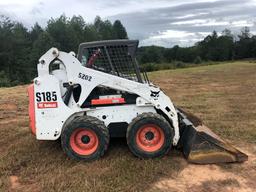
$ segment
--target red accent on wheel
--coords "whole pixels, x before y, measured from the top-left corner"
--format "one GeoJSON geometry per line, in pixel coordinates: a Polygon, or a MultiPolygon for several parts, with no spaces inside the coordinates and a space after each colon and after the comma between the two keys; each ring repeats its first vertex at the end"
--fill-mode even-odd
{"type": "Polygon", "coordinates": [[[165,141],[164,133],[161,128],[154,124],[147,124],[139,128],[136,134],[136,142],[139,148],[144,151],[149,152],[154,152],[160,149],[163,145],[165,141]],[[147,135],[151,135],[151,138],[147,137],[147,135]]]}
{"type": "Polygon", "coordinates": [[[79,128],[81,129],[76,129],[72,134],[70,138],[70,145],[73,151],[80,155],[90,155],[94,153],[97,149],[99,145],[99,141],[98,137],[95,132],[89,129],[85,129],[79,128]],[[85,137],[89,138],[87,143],[86,141],[86,143],[82,141],[82,138],[85,137]]]}

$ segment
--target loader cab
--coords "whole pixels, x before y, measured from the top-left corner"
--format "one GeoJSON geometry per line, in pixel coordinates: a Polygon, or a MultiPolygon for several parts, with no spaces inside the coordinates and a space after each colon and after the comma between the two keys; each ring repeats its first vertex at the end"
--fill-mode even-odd
{"type": "Polygon", "coordinates": [[[110,40],[106,41],[102,41],[90,42],[80,44],[78,52],[78,59],[84,67],[88,67],[93,69],[124,78],[135,81],[141,83],[147,83],[148,81],[147,76],[144,71],[143,75],[142,75],[135,57],[139,41],[137,40],[110,40]]]}

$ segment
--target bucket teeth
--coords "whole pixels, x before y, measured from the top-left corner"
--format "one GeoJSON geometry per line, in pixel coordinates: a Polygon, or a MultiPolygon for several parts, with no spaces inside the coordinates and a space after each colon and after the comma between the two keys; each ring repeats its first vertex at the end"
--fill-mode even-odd
{"type": "Polygon", "coordinates": [[[201,120],[193,115],[185,112],[178,108],[177,111],[179,116],[180,130],[180,135],[181,135],[179,143],[179,147],[182,148],[184,154],[190,163],[202,164],[219,163],[238,162],[242,162],[248,160],[248,156],[237,149],[222,139],[217,135],[210,130],[209,128],[202,124],[201,120]]]}

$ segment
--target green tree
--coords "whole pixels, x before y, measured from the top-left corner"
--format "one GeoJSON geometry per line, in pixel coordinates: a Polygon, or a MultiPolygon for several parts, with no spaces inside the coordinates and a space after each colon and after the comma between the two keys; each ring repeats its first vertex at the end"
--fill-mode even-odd
{"type": "Polygon", "coordinates": [[[20,23],[15,23],[12,30],[13,36],[12,46],[12,50],[11,54],[12,64],[10,70],[9,69],[9,74],[11,81],[16,83],[20,82],[24,83],[28,81],[29,81],[30,77],[29,76],[29,70],[31,70],[27,67],[30,61],[29,54],[31,50],[31,43],[27,29],[20,23]]]}
{"type": "Polygon", "coordinates": [[[252,51],[253,49],[253,47],[252,47],[254,43],[253,42],[252,36],[248,27],[244,27],[243,29],[242,27],[240,34],[238,36],[239,40],[235,43],[235,56],[237,59],[248,58],[253,56],[254,55],[252,51]]]}
{"type": "Polygon", "coordinates": [[[37,69],[36,67],[38,63],[38,60],[41,56],[43,54],[52,47],[60,47],[60,44],[56,42],[55,41],[51,35],[46,31],[43,31],[39,36],[36,41],[34,41],[32,46],[33,48],[30,54],[30,76],[31,78],[35,77],[37,69]]]}
{"type": "Polygon", "coordinates": [[[5,71],[3,72],[6,77],[6,78],[10,79],[10,72],[12,65],[13,59],[12,57],[14,53],[12,47],[13,47],[12,43],[14,40],[14,36],[13,38],[12,32],[14,25],[14,23],[8,18],[4,16],[0,16],[0,58],[0,71],[5,71]]]}
{"type": "Polygon", "coordinates": [[[61,15],[59,18],[55,19],[50,19],[47,24],[46,30],[54,40],[54,41],[58,43],[60,47],[57,47],[61,50],[66,51],[68,52],[72,50],[73,46],[73,42],[74,36],[73,38],[72,30],[69,29],[68,24],[68,19],[65,15],[61,15]]]}
{"type": "Polygon", "coordinates": [[[113,25],[114,37],[116,39],[128,39],[128,36],[125,28],[122,24],[120,20],[116,20],[113,25]]]}
{"type": "Polygon", "coordinates": [[[85,23],[84,18],[83,20],[82,16],[73,16],[70,21],[68,21],[66,25],[67,25],[67,35],[70,36],[71,40],[70,50],[75,51],[77,50],[80,43],[86,41],[86,39],[84,35],[85,23]]]}
{"type": "Polygon", "coordinates": [[[30,32],[30,38],[32,42],[38,39],[39,35],[44,31],[41,26],[37,23],[36,22],[34,26],[33,26],[31,31],[30,32]]]}
{"type": "Polygon", "coordinates": [[[87,24],[84,29],[84,38],[85,38],[84,42],[95,41],[100,40],[101,38],[99,34],[96,29],[95,25],[91,24],[87,24]]]}
{"type": "Polygon", "coordinates": [[[116,38],[114,36],[112,23],[108,20],[103,21],[99,16],[96,16],[94,23],[95,28],[97,32],[99,35],[100,40],[108,40],[116,38]]]}
{"type": "Polygon", "coordinates": [[[62,15],[55,19],[51,19],[47,22],[47,26],[43,28],[37,23],[29,30],[20,23],[15,22],[4,16],[0,16],[0,82],[1,80],[0,86],[7,86],[7,84],[13,85],[20,83],[27,83],[36,76],[36,65],[40,57],[51,47],[56,47],[63,51],[75,51],[78,49],[78,45],[83,42],[107,39],[112,39],[116,38],[113,34],[117,34],[111,22],[107,20],[103,21],[97,16],[95,20],[95,23],[91,24],[84,21],[83,17],[79,16],[74,16],[70,19],[64,15],[62,15]]]}

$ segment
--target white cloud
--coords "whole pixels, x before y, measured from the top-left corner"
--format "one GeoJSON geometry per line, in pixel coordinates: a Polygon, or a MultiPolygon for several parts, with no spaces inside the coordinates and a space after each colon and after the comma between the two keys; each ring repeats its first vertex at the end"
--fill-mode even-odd
{"type": "Polygon", "coordinates": [[[195,24],[195,26],[228,26],[230,23],[227,21],[222,21],[210,20],[206,20],[202,23],[195,24]]]}
{"type": "Polygon", "coordinates": [[[46,22],[52,17],[55,18],[64,13],[68,17],[75,15],[80,15],[84,17],[87,22],[92,22],[96,15],[112,20],[120,19],[125,26],[131,38],[139,38],[141,41],[141,45],[149,45],[154,44],[166,46],[170,46],[177,44],[184,46],[190,45],[203,38],[214,30],[220,33],[223,29],[228,28],[238,33],[241,27],[247,26],[251,28],[251,31],[256,31],[255,20],[256,0],[227,0],[162,0],[92,0],[74,0],[72,1],[66,0],[0,0],[0,15],[4,14],[18,21],[22,22],[28,27],[32,26],[35,22],[39,22],[42,26],[46,26],[46,22]]]}
{"type": "Polygon", "coordinates": [[[140,44],[141,46],[150,45],[156,45],[160,46],[171,47],[177,44],[178,44],[181,46],[191,46],[195,44],[197,42],[203,39],[205,35],[211,34],[209,33],[194,33],[185,31],[167,30],[168,31],[158,32],[158,34],[153,34],[147,38],[143,40],[140,44]]]}
{"type": "Polygon", "coordinates": [[[185,31],[167,30],[167,31],[160,32],[160,34],[159,35],[155,35],[150,38],[154,39],[169,38],[183,38],[188,37],[192,35],[194,35],[194,33],[190,33],[185,31]]]}
{"type": "Polygon", "coordinates": [[[217,21],[213,19],[193,19],[195,20],[190,20],[175,22],[174,22],[170,24],[177,25],[184,25],[191,24],[193,26],[226,26],[230,24],[228,21],[217,21]]]}
{"type": "Polygon", "coordinates": [[[206,15],[209,13],[205,12],[201,12],[203,13],[189,14],[188,14],[176,17],[178,19],[186,19],[196,17],[194,16],[206,15]]]}
{"type": "Polygon", "coordinates": [[[192,19],[194,20],[189,20],[174,22],[170,24],[177,25],[181,25],[192,24],[192,25],[205,23],[207,21],[203,19],[192,19]]]}
{"type": "Polygon", "coordinates": [[[243,20],[239,20],[237,21],[233,21],[232,24],[234,27],[246,27],[244,26],[250,27],[254,26],[254,23],[250,21],[243,20]]]}

